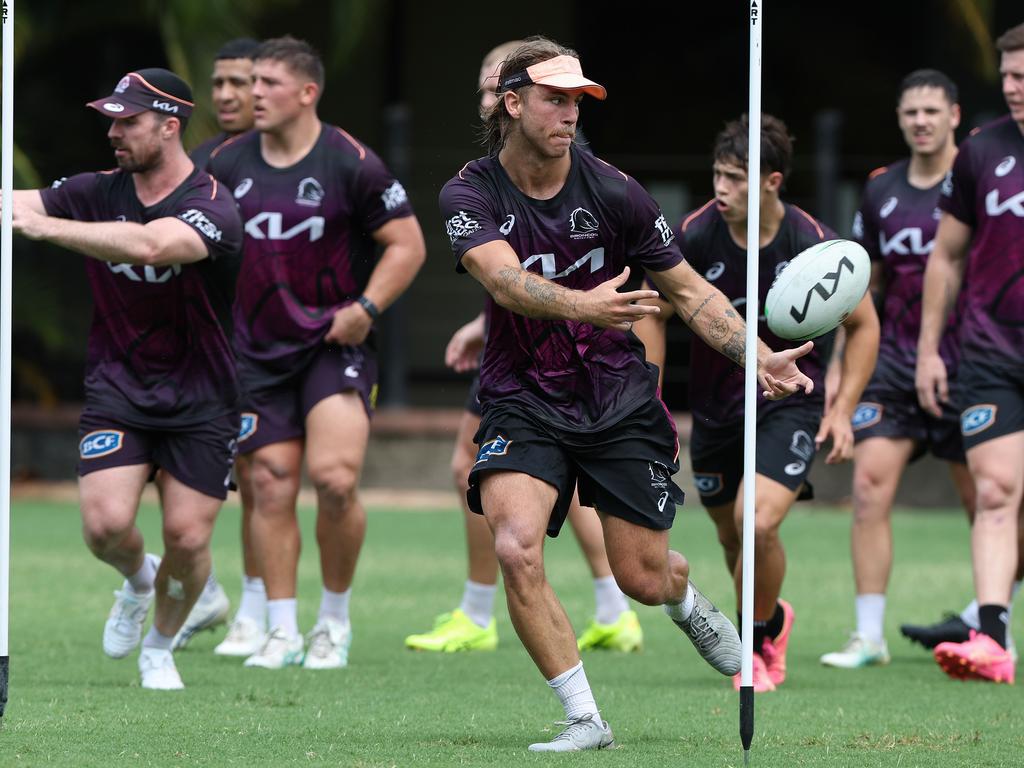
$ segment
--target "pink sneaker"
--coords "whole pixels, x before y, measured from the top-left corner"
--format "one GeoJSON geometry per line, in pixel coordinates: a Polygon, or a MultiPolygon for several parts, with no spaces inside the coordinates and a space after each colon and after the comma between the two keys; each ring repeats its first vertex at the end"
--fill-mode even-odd
{"type": "Polygon", "coordinates": [[[782,629],[777,637],[765,639],[762,651],[768,675],[774,685],[781,685],[786,679],[786,653],[791,630],[796,616],[792,606],[786,601],[779,598],[778,602],[783,612],[784,618],[782,629]]]}
{"type": "Polygon", "coordinates": [[[1015,680],[1015,667],[1011,654],[988,635],[971,629],[968,641],[960,643],[944,642],[936,646],[934,650],[935,659],[946,674],[955,679],[970,680],[985,680],[1001,683],[1013,684],[1015,680]]]}
{"type": "MultiPolygon", "coordinates": [[[[761,654],[754,652],[752,658],[752,686],[755,693],[774,691],[776,687],[772,680],[766,667],[765,661],[761,654]]],[[[742,672],[733,675],[733,686],[735,690],[739,691],[741,687],[741,678],[742,672]]]]}

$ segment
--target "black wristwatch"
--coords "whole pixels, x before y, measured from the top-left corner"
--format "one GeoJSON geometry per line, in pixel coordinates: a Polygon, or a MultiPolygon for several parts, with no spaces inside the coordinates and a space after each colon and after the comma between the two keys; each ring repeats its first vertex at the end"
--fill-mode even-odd
{"type": "Polygon", "coordinates": [[[364,309],[373,321],[375,321],[380,317],[380,312],[375,303],[364,295],[360,295],[357,300],[358,304],[364,309]]]}

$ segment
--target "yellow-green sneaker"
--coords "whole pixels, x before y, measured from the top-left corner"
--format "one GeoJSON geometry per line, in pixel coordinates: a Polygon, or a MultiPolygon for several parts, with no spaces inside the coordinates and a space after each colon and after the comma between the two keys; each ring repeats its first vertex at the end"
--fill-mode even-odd
{"type": "Polygon", "coordinates": [[[630,610],[622,613],[616,622],[611,624],[601,624],[594,619],[579,638],[577,644],[579,650],[605,649],[618,651],[627,653],[642,650],[643,634],[636,612],[630,610]]]}
{"type": "Polygon", "coordinates": [[[434,628],[428,633],[407,636],[404,643],[409,649],[448,653],[483,650],[488,651],[496,649],[498,639],[495,620],[493,616],[487,628],[482,628],[476,624],[460,608],[448,613],[440,615],[435,622],[434,628]]]}

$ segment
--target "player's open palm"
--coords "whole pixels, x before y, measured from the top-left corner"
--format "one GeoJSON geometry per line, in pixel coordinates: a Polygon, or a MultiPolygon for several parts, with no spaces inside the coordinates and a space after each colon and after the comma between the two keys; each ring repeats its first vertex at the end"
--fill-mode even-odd
{"type": "Polygon", "coordinates": [[[758,377],[765,397],[771,400],[782,399],[800,390],[809,395],[814,389],[814,382],[800,371],[796,361],[810,352],[813,348],[813,342],[809,341],[798,347],[771,353],[759,368],[758,377]]]}
{"type": "Polygon", "coordinates": [[[660,310],[656,306],[636,304],[638,301],[657,298],[659,292],[652,290],[619,291],[629,278],[630,269],[627,265],[619,275],[585,292],[581,300],[581,319],[599,327],[616,329],[626,331],[632,328],[633,323],[650,314],[657,314],[660,310]]]}

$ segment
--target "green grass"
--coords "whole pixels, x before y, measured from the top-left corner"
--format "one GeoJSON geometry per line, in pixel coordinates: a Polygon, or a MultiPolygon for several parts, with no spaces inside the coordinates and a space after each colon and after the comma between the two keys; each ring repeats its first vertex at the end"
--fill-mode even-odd
{"type": "MultiPolygon", "coordinates": [[[[134,656],[118,662],[105,658],[99,648],[102,625],[119,580],[110,569],[91,558],[81,541],[77,513],[72,505],[16,502],[12,518],[11,699],[0,732],[0,765],[135,766],[223,765],[496,766],[562,763],[609,766],[741,766],[736,697],[729,682],[708,668],[659,609],[640,609],[647,642],[638,656],[588,655],[585,664],[597,698],[621,748],[560,758],[525,751],[562,712],[517,640],[500,599],[498,607],[499,649],[490,654],[439,656],[406,652],[403,636],[429,627],[435,614],[457,603],[465,573],[461,517],[456,511],[416,512],[373,510],[351,604],[355,633],[349,669],[333,672],[248,670],[210,653],[223,632],[201,634],[177,660],[188,690],[180,694],[140,690],[134,656]]],[[[848,550],[848,515],[799,508],[782,527],[790,564],[784,593],[796,607],[797,621],[790,646],[789,679],[778,692],[757,697],[753,766],[1002,766],[1019,764],[1024,747],[1021,691],[1017,687],[948,681],[926,653],[897,636],[896,627],[901,620],[929,621],[969,600],[970,580],[966,522],[956,513],[904,513],[895,517],[897,557],[890,597],[888,639],[894,662],[887,668],[850,672],[820,668],[817,656],[842,644],[852,624],[852,586],[848,550]]],[[[678,518],[673,541],[691,560],[695,580],[731,614],[734,605],[714,533],[702,512],[688,506],[678,518]]],[[[592,610],[591,579],[569,533],[548,545],[548,571],[575,626],[581,628],[592,610]]],[[[214,543],[218,573],[233,598],[239,593],[238,509],[229,506],[222,515],[214,543]]],[[[319,589],[311,511],[302,511],[306,548],[300,571],[300,625],[307,630],[315,618],[319,589]]],[[[158,515],[149,507],[139,516],[148,541],[157,542],[158,515]]],[[[1024,641],[1024,626],[1016,619],[1016,636],[1024,641]]]]}

